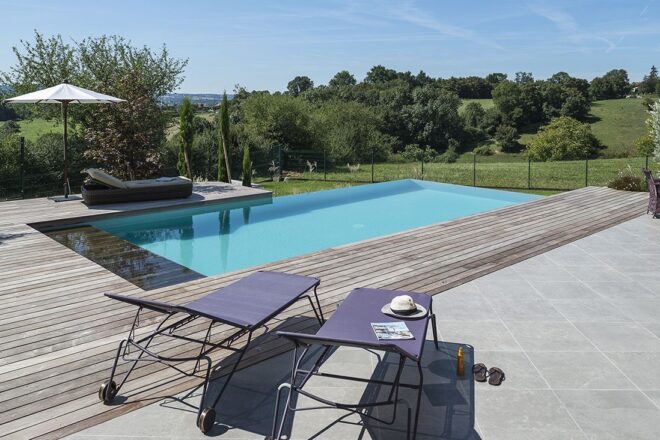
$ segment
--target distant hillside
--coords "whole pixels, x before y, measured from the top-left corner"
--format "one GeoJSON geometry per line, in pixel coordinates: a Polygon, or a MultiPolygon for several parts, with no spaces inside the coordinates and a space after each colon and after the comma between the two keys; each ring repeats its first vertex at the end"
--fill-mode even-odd
{"type": "MultiPolygon", "coordinates": [[[[173,93],[162,96],[160,100],[164,105],[171,106],[178,106],[186,96],[190,98],[193,105],[201,105],[211,107],[219,104],[222,98],[222,94],[196,94],[176,93],[173,93]]],[[[234,95],[228,95],[228,99],[232,99],[234,95]]]]}

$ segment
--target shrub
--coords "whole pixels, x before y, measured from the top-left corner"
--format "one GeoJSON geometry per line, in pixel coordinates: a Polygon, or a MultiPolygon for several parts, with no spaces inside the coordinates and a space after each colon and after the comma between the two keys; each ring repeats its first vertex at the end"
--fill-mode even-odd
{"type": "Polygon", "coordinates": [[[597,139],[592,133],[589,125],[581,123],[573,118],[564,116],[552,120],[550,123],[540,129],[537,135],[530,143],[527,147],[527,151],[531,159],[537,161],[572,160],[576,160],[595,155],[599,149],[600,145],[597,139]]]}
{"type": "Polygon", "coordinates": [[[652,136],[649,134],[642,136],[638,137],[633,143],[635,150],[640,154],[646,156],[652,156],[654,153],[654,144],[652,136]]]}
{"type": "Polygon", "coordinates": [[[490,144],[482,144],[475,148],[473,151],[474,154],[482,156],[489,156],[493,154],[493,150],[490,144]]]}
{"type": "Polygon", "coordinates": [[[457,152],[458,142],[453,139],[449,139],[449,145],[446,151],[437,158],[437,162],[448,163],[452,163],[456,162],[460,155],[457,152]]]}
{"type": "Polygon", "coordinates": [[[250,158],[250,154],[249,147],[245,146],[243,150],[242,173],[243,171],[242,184],[244,186],[251,187],[252,169],[252,163],[250,158]]]}
{"type": "Polygon", "coordinates": [[[630,166],[619,171],[619,172],[617,177],[608,183],[608,187],[614,189],[626,191],[643,191],[642,178],[635,174],[630,166]]]}
{"type": "Polygon", "coordinates": [[[499,144],[502,151],[507,152],[511,152],[516,150],[520,147],[517,141],[518,133],[515,127],[508,125],[501,124],[496,130],[494,138],[499,144]]]}
{"type": "Polygon", "coordinates": [[[420,161],[429,162],[433,161],[439,154],[429,146],[427,146],[423,149],[416,144],[408,144],[404,149],[401,154],[404,159],[410,162],[420,161]]]}

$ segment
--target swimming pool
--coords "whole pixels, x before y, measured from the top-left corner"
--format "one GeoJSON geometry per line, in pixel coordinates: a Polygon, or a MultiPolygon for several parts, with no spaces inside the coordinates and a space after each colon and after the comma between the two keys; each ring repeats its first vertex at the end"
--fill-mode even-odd
{"type": "Polygon", "coordinates": [[[274,198],[270,200],[205,206],[114,218],[91,222],[92,226],[118,237],[143,249],[206,276],[228,272],[385,235],[536,199],[534,195],[413,180],[401,180],[389,182],[274,198]]]}

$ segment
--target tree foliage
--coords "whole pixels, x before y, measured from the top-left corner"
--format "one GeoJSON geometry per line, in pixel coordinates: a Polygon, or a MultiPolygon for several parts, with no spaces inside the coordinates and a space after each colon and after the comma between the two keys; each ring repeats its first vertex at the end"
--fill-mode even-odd
{"type": "Polygon", "coordinates": [[[647,122],[653,141],[654,147],[654,152],[655,160],[660,162],[660,100],[656,100],[654,104],[652,105],[647,122]]]}
{"type": "Polygon", "coordinates": [[[287,89],[289,93],[293,96],[298,96],[303,93],[309,90],[313,89],[314,85],[313,81],[309,77],[305,76],[297,76],[287,84],[287,89]]]}
{"type": "MultiPolygon", "coordinates": [[[[180,85],[187,61],[171,58],[165,46],[158,52],[145,47],[135,47],[130,41],[118,36],[104,36],[85,39],[79,42],[65,43],[60,35],[48,37],[35,31],[34,41],[21,41],[20,45],[13,48],[16,59],[15,65],[1,75],[2,79],[17,95],[56,85],[66,80],[73,84],[124,99],[126,103],[114,105],[70,105],[70,122],[75,126],[80,126],[88,145],[85,155],[100,166],[122,177],[139,178],[153,176],[160,168],[158,149],[164,142],[166,121],[158,104],[159,97],[174,90],[180,85]]],[[[59,118],[59,109],[53,105],[33,106],[42,116],[59,118]]]]}
{"type": "Polygon", "coordinates": [[[242,173],[242,185],[249,187],[251,186],[252,172],[252,162],[250,156],[250,151],[248,146],[243,147],[242,173]]]}
{"type": "Polygon", "coordinates": [[[608,72],[603,77],[596,77],[591,81],[590,88],[590,93],[594,100],[613,99],[624,98],[630,91],[630,84],[627,71],[623,69],[615,69],[608,72]]]}
{"type": "Polygon", "coordinates": [[[598,141],[591,131],[589,125],[582,123],[570,117],[563,116],[553,120],[547,125],[541,128],[537,135],[530,143],[527,148],[527,152],[532,160],[542,161],[565,160],[577,160],[592,156],[597,152],[600,146],[598,141]]]}
{"type": "Polygon", "coordinates": [[[226,181],[231,183],[230,175],[231,167],[229,158],[230,144],[230,129],[229,104],[226,92],[224,91],[219,114],[219,134],[218,157],[218,170],[217,177],[218,181],[226,181]]]}

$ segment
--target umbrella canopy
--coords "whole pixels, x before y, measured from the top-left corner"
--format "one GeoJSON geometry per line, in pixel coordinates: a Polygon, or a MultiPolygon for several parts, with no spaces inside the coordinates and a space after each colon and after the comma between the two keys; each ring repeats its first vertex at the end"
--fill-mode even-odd
{"type": "Polygon", "coordinates": [[[64,131],[64,195],[66,200],[70,192],[70,188],[68,176],[68,157],[67,153],[68,145],[68,135],[67,130],[68,122],[67,118],[68,114],[68,106],[70,103],[79,104],[108,104],[124,102],[125,100],[74,86],[69,84],[65,82],[56,86],[19,96],[7,99],[2,102],[9,103],[48,103],[61,104],[62,108],[64,131]]]}
{"type": "Polygon", "coordinates": [[[51,103],[60,104],[64,102],[85,104],[92,103],[115,103],[124,102],[124,100],[92,91],[65,83],[56,86],[34,92],[19,96],[7,99],[3,102],[12,103],[51,103]]]}

